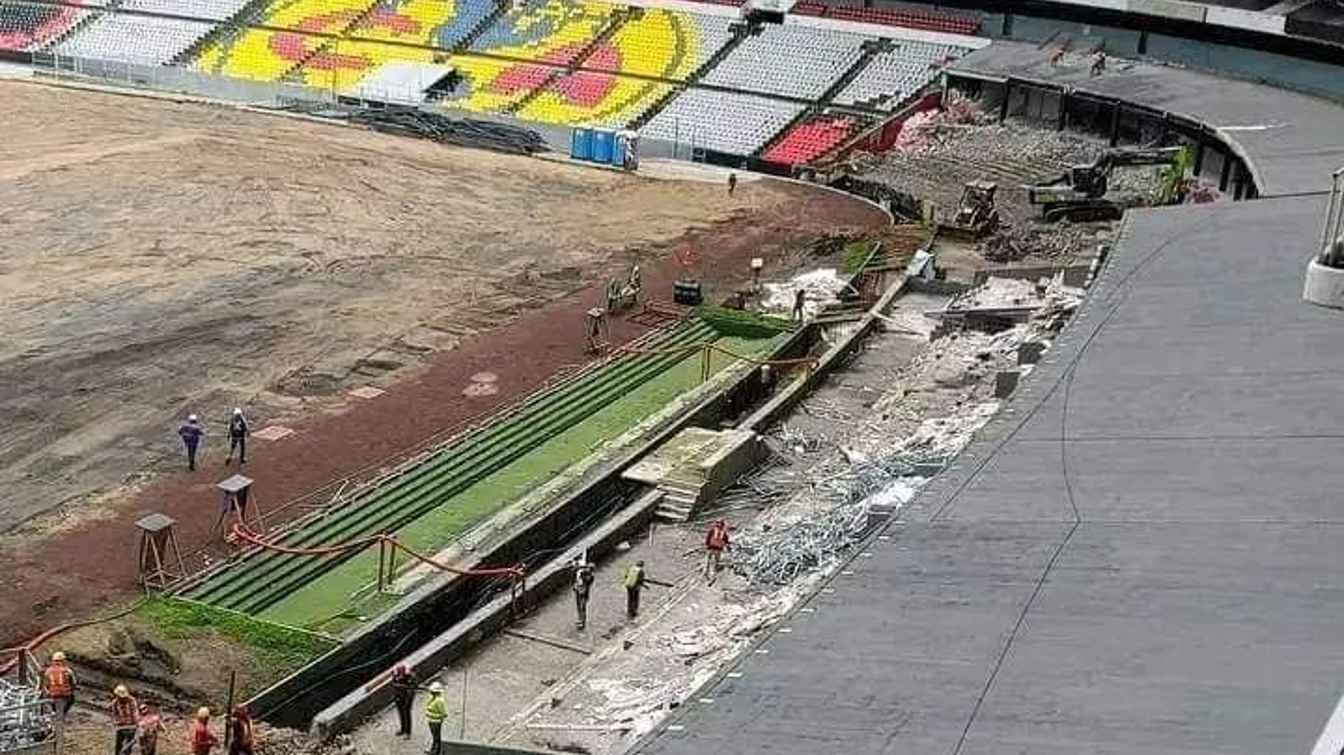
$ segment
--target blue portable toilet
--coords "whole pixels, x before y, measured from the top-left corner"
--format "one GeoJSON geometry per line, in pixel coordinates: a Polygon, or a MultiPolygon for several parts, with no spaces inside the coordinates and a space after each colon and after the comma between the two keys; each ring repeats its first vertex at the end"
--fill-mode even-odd
{"type": "Polygon", "coordinates": [[[603,163],[610,163],[615,144],[614,133],[610,131],[598,130],[593,130],[591,159],[596,162],[603,163]]]}
{"type": "Polygon", "coordinates": [[[572,134],[571,158],[579,160],[591,160],[592,152],[593,133],[591,129],[585,128],[574,128],[572,134]]]}

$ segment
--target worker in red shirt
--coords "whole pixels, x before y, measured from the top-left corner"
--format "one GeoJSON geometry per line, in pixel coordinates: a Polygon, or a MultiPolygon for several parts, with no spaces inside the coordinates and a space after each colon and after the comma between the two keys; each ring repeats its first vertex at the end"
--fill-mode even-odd
{"type": "Polygon", "coordinates": [[[58,651],[52,654],[49,665],[43,670],[42,689],[45,696],[58,703],[59,712],[63,716],[68,713],[74,702],[74,693],[77,686],[77,681],[73,672],[66,663],[66,657],[63,652],[58,651]]]}
{"type": "Polygon", "coordinates": [[[729,546],[728,528],[725,520],[717,520],[710,527],[706,537],[705,546],[706,550],[705,571],[705,577],[709,583],[714,583],[722,554],[729,546]]]}
{"type": "Polygon", "coordinates": [[[130,755],[134,746],[139,724],[139,705],[124,684],[119,684],[114,689],[111,711],[115,734],[113,755],[130,755]]]}
{"type": "Polygon", "coordinates": [[[208,707],[201,707],[198,711],[190,732],[190,744],[193,755],[210,755],[212,749],[219,740],[210,729],[209,724],[211,714],[208,707]]]}
{"type": "Polygon", "coordinates": [[[157,755],[157,742],[159,734],[166,730],[158,708],[155,704],[147,702],[141,706],[141,712],[139,722],[139,738],[141,755],[157,755]]]}

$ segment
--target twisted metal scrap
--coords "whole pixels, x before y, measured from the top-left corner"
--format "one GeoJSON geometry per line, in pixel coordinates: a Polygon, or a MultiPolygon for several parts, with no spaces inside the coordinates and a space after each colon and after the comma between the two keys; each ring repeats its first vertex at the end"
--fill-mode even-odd
{"type": "Polygon", "coordinates": [[[53,734],[55,709],[50,702],[43,704],[40,691],[34,687],[16,685],[0,678],[0,752],[21,750],[44,741],[53,734]]]}

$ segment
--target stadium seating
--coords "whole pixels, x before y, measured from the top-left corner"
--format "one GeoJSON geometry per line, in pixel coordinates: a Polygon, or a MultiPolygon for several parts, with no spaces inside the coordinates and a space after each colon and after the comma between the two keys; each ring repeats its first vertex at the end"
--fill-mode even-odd
{"type": "Polygon", "coordinates": [[[0,3],[0,49],[23,51],[39,50],[55,40],[89,16],[90,11],[63,5],[41,5],[5,0],[0,3]]]}
{"type": "Polygon", "coordinates": [[[918,42],[906,42],[896,50],[876,54],[860,72],[833,99],[838,104],[863,106],[881,110],[895,109],[907,98],[930,82],[936,74],[935,65],[964,54],[966,48],[918,42]]]}
{"type": "Polygon", "coordinates": [[[522,64],[510,61],[469,55],[460,55],[452,57],[450,64],[465,78],[455,95],[443,101],[443,106],[478,112],[496,112],[506,110],[518,104],[524,98],[543,85],[560,71],[556,67],[536,64],[522,64]]]}
{"type": "MultiPolygon", "coordinates": [[[[237,78],[273,82],[293,70],[327,45],[329,40],[302,32],[342,33],[372,8],[374,0],[273,0],[253,17],[255,23],[290,31],[280,31],[250,27],[216,40],[202,52],[195,64],[200,70],[237,78]]],[[[353,57],[349,62],[352,67],[360,65],[353,57]]],[[[318,85],[329,86],[330,81],[318,85]]]]}
{"type": "Polygon", "coordinates": [[[643,136],[665,140],[676,140],[693,146],[731,154],[748,155],[758,149],[803,111],[804,105],[745,94],[735,94],[703,89],[687,89],[677,96],[639,131],[643,136]]]}
{"type": "Polygon", "coordinates": [[[247,4],[247,0],[124,0],[117,6],[123,9],[187,17],[197,19],[222,21],[231,19],[247,4]]]}
{"type": "Polygon", "coordinates": [[[53,52],[65,56],[115,61],[145,65],[157,65],[167,63],[211,31],[215,25],[209,22],[151,16],[143,16],[115,13],[105,13],[74,32],[52,48],[53,52]]]}
{"type": "Polygon", "coordinates": [[[766,27],[763,33],[746,39],[702,79],[707,84],[743,90],[809,99],[817,98],[852,67],[862,55],[861,46],[868,38],[855,34],[797,26],[766,27]]]}
{"type": "Polygon", "coordinates": [[[896,7],[872,8],[863,8],[863,0],[829,0],[824,6],[814,0],[810,0],[807,15],[818,15],[830,18],[957,34],[973,35],[978,31],[980,24],[979,16],[969,13],[957,13],[939,9],[935,10],[923,5],[903,4],[896,7]]]}
{"type": "Polygon", "coordinates": [[[605,74],[578,72],[561,76],[546,86],[516,114],[523,119],[548,123],[597,126],[607,128],[623,128],[673,89],[670,84],[605,74]]]}
{"type": "Polygon", "coordinates": [[[650,8],[637,18],[625,22],[608,41],[582,62],[584,69],[624,73],[680,81],[685,81],[731,37],[728,19],[721,19],[722,26],[698,24],[700,17],[684,12],[650,8]]]}
{"type": "Polygon", "coordinates": [[[314,54],[298,69],[298,76],[305,84],[344,93],[359,85],[362,80],[385,63],[394,62],[430,63],[437,59],[446,61],[448,56],[425,47],[434,43],[448,26],[467,26],[451,14],[457,11],[466,13],[471,25],[463,35],[482,20],[489,9],[478,3],[449,3],[442,0],[382,0],[352,24],[339,42],[330,43],[314,54]]]}
{"type": "Polygon", "coordinates": [[[611,22],[616,6],[585,0],[527,0],[500,17],[472,43],[471,51],[564,65],[572,63],[611,22]]]}
{"type": "Polygon", "coordinates": [[[794,127],[761,155],[764,160],[792,166],[806,163],[822,155],[855,133],[861,125],[861,120],[848,114],[816,116],[794,127]]]}

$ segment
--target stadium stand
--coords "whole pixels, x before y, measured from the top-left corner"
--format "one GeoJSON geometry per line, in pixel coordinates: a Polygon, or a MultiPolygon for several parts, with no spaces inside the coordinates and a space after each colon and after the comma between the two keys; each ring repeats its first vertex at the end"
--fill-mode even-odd
{"type": "Polygon", "coordinates": [[[836,104],[859,106],[888,111],[900,105],[902,101],[929,83],[936,74],[935,65],[961,56],[967,49],[948,45],[939,45],[917,42],[903,43],[897,50],[876,53],[866,65],[834,98],[836,104]]]}
{"type": "Polygon", "coordinates": [[[42,5],[6,0],[0,3],[0,48],[21,51],[31,51],[41,49],[57,40],[90,15],[91,11],[63,5],[42,5]]]}
{"type": "Polygon", "coordinates": [[[791,166],[806,163],[826,153],[852,135],[863,125],[863,121],[854,116],[843,114],[825,114],[812,117],[791,129],[764,152],[761,158],[767,161],[791,166]]]}
{"type": "MultiPolygon", "coordinates": [[[[277,28],[269,29],[250,27],[227,34],[207,45],[195,63],[196,67],[206,72],[257,81],[276,81],[309,60],[328,44],[328,39],[304,32],[341,34],[368,12],[375,3],[371,0],[273,0],[253,17],[255,23],[277,28]]],[[[312,85],[325,87],[332,85],[330,81],[314,81],[312,85]]],[[[358,66],[359,62],[353,59],[348,62],[353,67],[358,66]]],[[[340,55],[338,48],[331,54],[340,55]]]]}
{"type": "Polygon", "coordinates": [[[749,155],[758,149],[803,111],[805,105],[752,95],[731,93],[702,89],[688,89],[673,99],[640,130],[642,136],[667,140],[677,140],[701,148],[730,154],[749,155]]]}
{"type": "Polygon", "coordinates": [[[428,47],[444,37],[443,30],[450,25],[465,29],[463,36],[484,19],[493,7],[479,3],[447,3],[442,0],[383,0],[352,24],[339,42],[326,44],[301,65],[297,75],[306,83],[344,93],[359,85],[364,78],[384,64],[391,62],[429,63],[447,56],[428,47]],[[455,11],[465,13],[472,22],[471,27],[451,15],[455,11]]]}
{"type": "Polygon", "coordinates": [[[617,6],[584,0],[527,0],[504,14],[469,46],[471,51],[564,65],[572,64],[612,22],[617,6]]]}
{"type": "Polygon", "coordinates": [[[830,18],[931,31],[970,35],[978,32],[981,22],[979,16],[969,13],[949,12],[943,9],[931,10],[926,6],[911,5],[895,7],[864,8],[862,0],[833,0],[825,4],[811,0],[805,0],[790,9],[793,14],[830,18]]]}
{"type": "Polygon", "coordinates": [[[547,85],[516,113],[519,118],[548,123],[596,126],[607,128],[624,128],[646,110],[672,90],[673,86],[669,84],[606,74],[579,72],[562,76],[547,85]]]}
{"type": "Polygon", "coordinates": [[[117,7],[128,10],[143,11],[143,12],[188,17],[195,19],[223,21],[233,18],[247,5],[247,0],[123,0],[117,7]]]}
{"type": "Polygon", "coordinates": [[[144,16],[116,13],[105,13],[72,33],[52,49],[57,55],[125,62],[146,65],[158,65],[167,63],[214,29],[214,23],[156,16],[144,16]]]}
{"type": "Polygon", "coordinates": [[[796,26],[775,26],[765,28],[761,34],[747,38],[702,79],[706,84],[747,91],[809,99],[815,99],[825,92],[858,62],[863,53],[861,48],[867,38],[858,34],[796,26]]]}
{"type": "Polygon", "coordinates": [[[652,77],[684,82],[731,39],[730,19],[695,15],[679,11],[652,8],[645,10],[639,17],[627,21],[617,30],[607,44],[594,51],[582,64],[585,69],[652,77]]]}
{"type": "Polygon", "coordinates": [[[453,56],[450,63],[465,79],[453,96],[443,101],[444,106],[479,112],[497,112],[506,111],[520,103],[523,99],[542,86],[557,74],[556,67],[534,64],[521,64],[511,61],[467,55],[453,56]]]}

